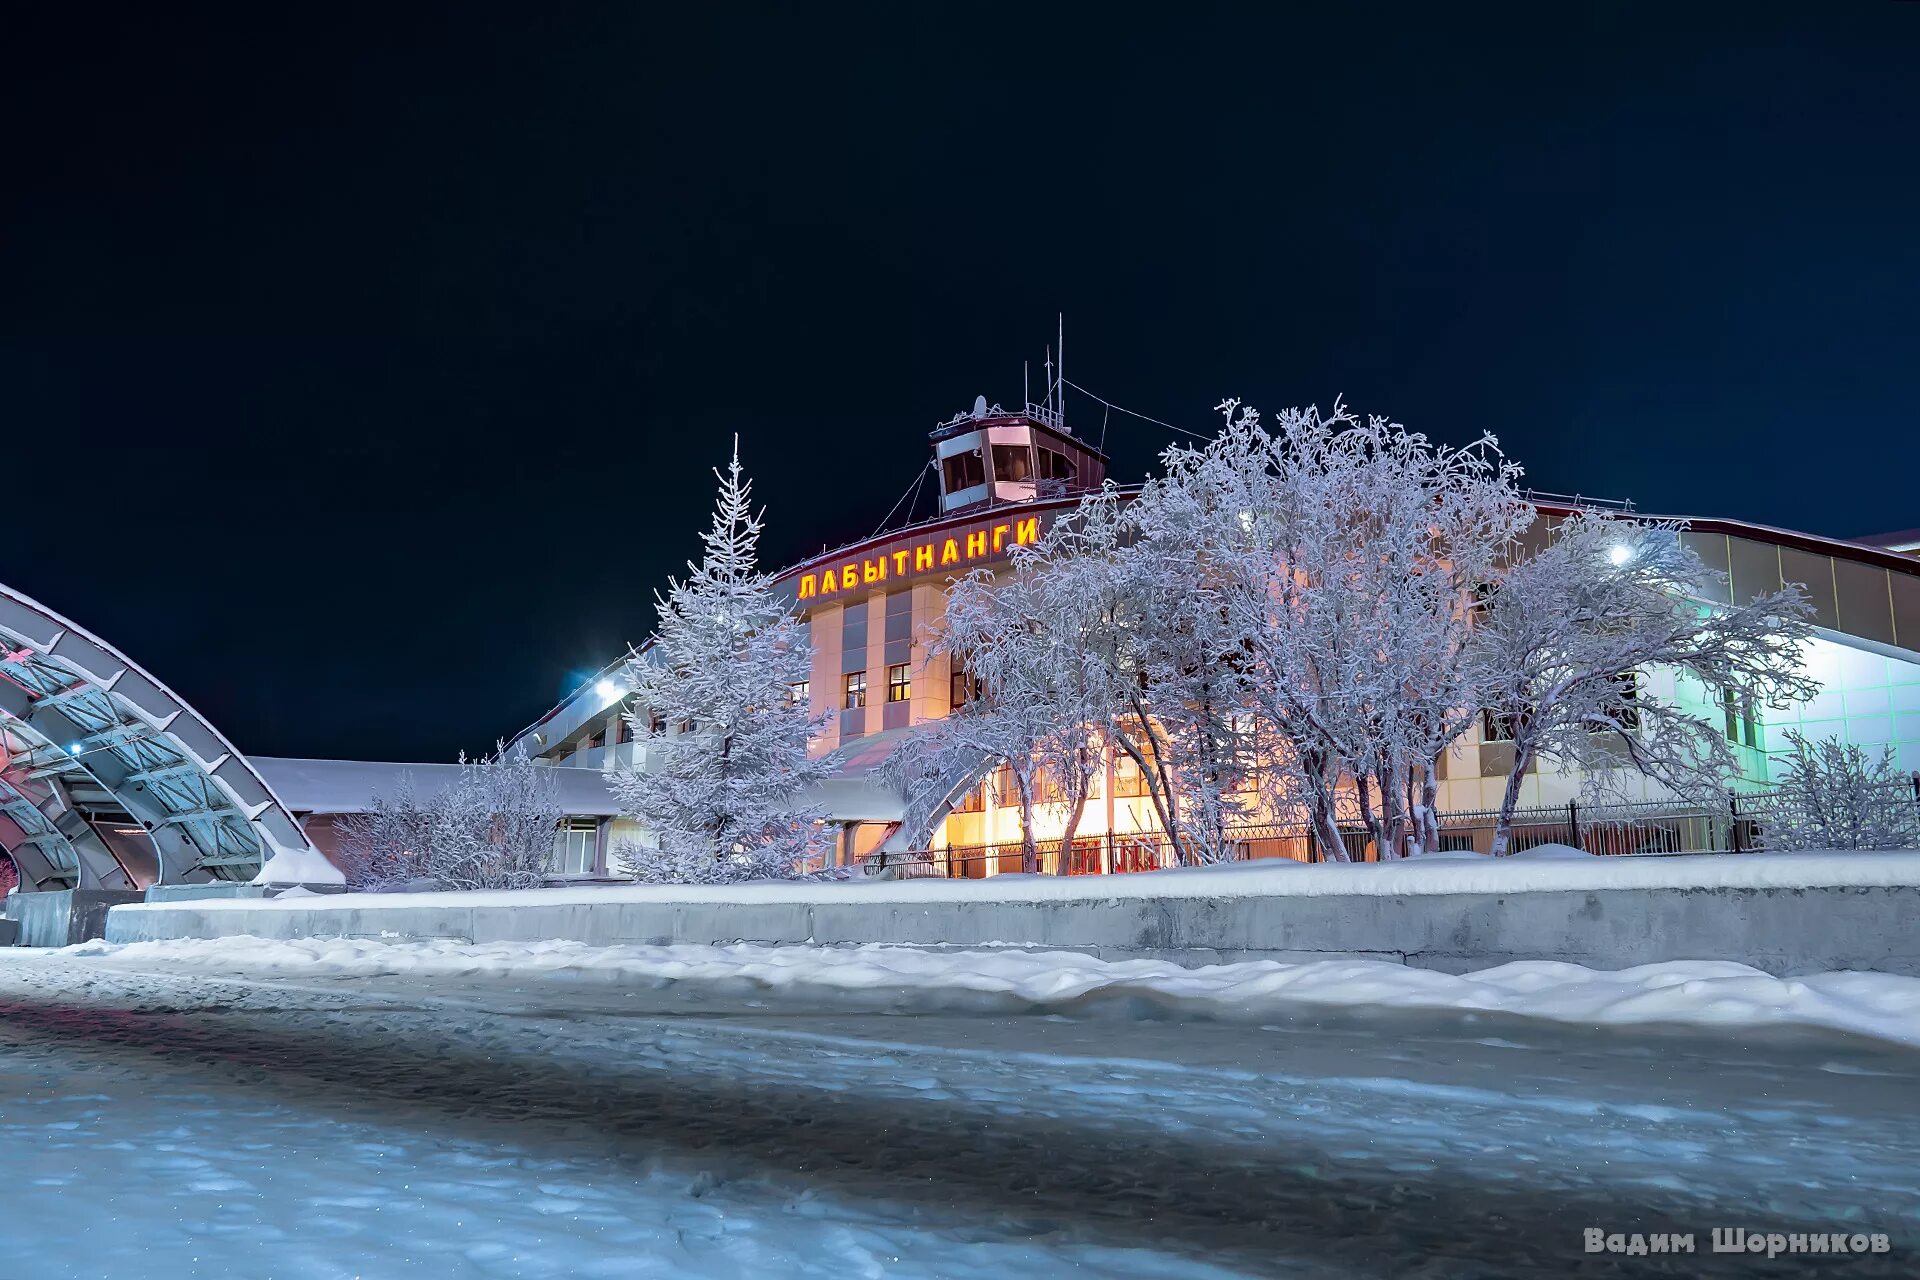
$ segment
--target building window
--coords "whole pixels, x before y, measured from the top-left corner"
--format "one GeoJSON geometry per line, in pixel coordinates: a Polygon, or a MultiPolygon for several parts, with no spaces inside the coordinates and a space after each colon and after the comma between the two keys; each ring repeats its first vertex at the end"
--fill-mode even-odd
{"type": "Polygon", "coordinates": [[[627,717],[623,715],[616,722],[617,743],[623,745],[633,742],[634,734],[632,725],[627,717]]]}
{"type": "Polygon", "coordinates": [[[1500,713],[1486,708],[1481,714],[1482,740],[1489,743],[1510,742],[1515,739],[1517,731],[1517,717],[1510,713],[1500,713]]]}
{"type": "Polygon", "coordinates": [[[943,464],[947,493],[951,494],[985,484],[985,475],[981,454],[976,450],[971,450],[946,457],[943,464]]]}
{"type": "Polygon", "coordinates": [[[1640,726],[1638,698],[1638,685],[1636,673],[1632,671],[1617,673],[1613,679],[1615,688],[1608,711],[1616,720],[1621,730],[1629,732],[1637,730],[1640,726]]]}
{"type": "Polygon", "coordinates": [[[848,709],[857,709],[866,707],[866,674],[864,670],[845,674],[844,679],[844,695],[843,708],[848,709]]]}
{"type": "Polygon", "coordinates": [[[664,717],[656,714],[650,717],[649,724],[649,735],[656,737],[665,735],[667,726],[664,717]]]}
{"type": "Polygon", "coordinates": [[[1030,449],[1024,445],[996,444],[992,446],[996,481],[1005,482],[1021,482],[1032,479],[1032,459],[1030,449]]]}
{"type": "Polygon", "coordinates": [[[909,664],[892,664],[888,669],[888,703],[907,702],[911,696],[911,687],[909,664]]]}
{"type": "Polygon", "coordinates": [[[981,684],[979,678],[968,671],[963,662],[956,658],[953,662],[950,680],[950,707],[956,709],[981,696],[981,684]]]}
{"type": "Polygon", "coordinates": [[[788,706],[806,706],[810,699],[810,680],[803,680],[793,683],[789,686],[788,701],[788,706]]]}
{"type": "Polygon", "coordinates": [[[586,750],[602,749],[605,745],[605,734],[604,730],[588,737],[583,745],[586,750]]]}
{"type": "Polygon", "coordinates": [[[564,819],[557,829],[551,866],[554,873],[560,875],[587,875],[595,872],[598,821],[591,817],[564,819]]]}
{"type": "Polygon", "coordinates": [[[1730,743],[1758,749],[1760,740],[1757,709],[1753,696],[1728,689],[1722,689],[1720,698],[1725,720],[1725,736],[1730,743]]]}
{"type": "Polygon", "coordinates": [[[1116,798],[1136,798],[1148,795],[1148,787],[1136,761],[1130,755],[1116,754],[1114,761],[1114,794],[1116,798]]]}

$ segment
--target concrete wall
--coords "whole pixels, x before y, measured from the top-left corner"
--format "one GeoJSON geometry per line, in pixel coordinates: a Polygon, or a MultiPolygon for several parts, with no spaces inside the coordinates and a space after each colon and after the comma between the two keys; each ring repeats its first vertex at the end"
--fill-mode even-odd
{"type": "Polygon", "coordinates": [[[143,896],[137,891],[101,890],[65,890],[15,893],[7,897],[7,913],[18,925],[18,945],[33,947],[60,947],[102,937],[106,928],[108,911],[112,906],[139,902],[143,896]]]}
{"type": "Polygon", "coordinates": [[[1671,959],[1727,959],[1785,976],[1850,968],[1920,975],[1920,887],[1800,889],[1621,889],[1409,896],[1296,896],[1077,900],[1032,902],[716,904],[625,902],[465,907],[440,902],[339,908],[114,909],[106,930],[111,942],[248,934],[272,938],[401,936],[481,942],[566,938],[596,945],[618,943],[732,942],[970,946],[1001,944],[1082,951],[1110,958],[1159,957],[1194,964],[1258,958],[1289,960],[1367,957],[1458,973],[1516,960],[1560,960],[1608,970],[1671,959]]]}

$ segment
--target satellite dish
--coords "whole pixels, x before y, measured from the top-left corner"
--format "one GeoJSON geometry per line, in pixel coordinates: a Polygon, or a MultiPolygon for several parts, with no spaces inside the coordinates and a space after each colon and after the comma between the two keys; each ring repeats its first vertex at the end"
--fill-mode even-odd
{"type": "Polygon", "coordinates": [[[972,417],[977,420],[987,416],[988,408],[986,398],[982,395],[978,395],[975,400],[972,417]]]}

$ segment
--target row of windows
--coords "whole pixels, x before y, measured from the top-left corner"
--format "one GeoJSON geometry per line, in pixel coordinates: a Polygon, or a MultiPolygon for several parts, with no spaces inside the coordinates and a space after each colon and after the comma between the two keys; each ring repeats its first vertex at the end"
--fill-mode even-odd
{"type": "MultiPolygon", "coordinates": [[[[1046,447],[1011,444],[993,444],[991,448],[995,482],[1017,483],[1034,479],[1071,481],[1075,474],[1075,464],[1067,455],[1046,447]]],[[[945,491],[951,495],[986,483],[985,460],[977,449],[950,455],[943,462],[945,491]]]]}
{"type": "MultiPolygon", "coordinates": [[[[891,703],[907,702],[911,696],[910,664],[903,663],[889,666],[887,673],[887,701],[891,703]]],[[[850,710],[867,706],[867,673],[863,670],[845,674],[843,678],[843,708],[850,710]]],[[[806,697],[807,681],[795,686],[799,697],[806,697]]]]}
{"type": "MultiPolygon", "coordinates": [[[[1637,729],[1639,725],[1638,696],[1638,680],[1634,672],[1624,672],[1614,678],[1617,687],[1616,704],[1611,710],[1620,725],[1629,730],[1637,729]]],[[[1488,710],[1481,711],[1482,741],[1489,743],[1511,742],[1516,738],[1516,725],[1514,715],[1488,710]]]]}

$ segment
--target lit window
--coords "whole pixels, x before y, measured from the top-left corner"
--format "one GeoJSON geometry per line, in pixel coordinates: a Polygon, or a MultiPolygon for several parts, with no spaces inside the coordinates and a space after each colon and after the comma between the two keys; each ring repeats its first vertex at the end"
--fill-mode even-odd
{"type": "Polygon", "coordinates": [[[953,662],[950,680],[950,707],[956,709],[978,698],[982,692],[979,679],[967,670],[962,662],[956,658],[953,662]]]}
{"type": "Polygon", "coordinates": [[[788,706],[805,706],[810,700],[810,680],[804,680],[792,683],[789,687],[788,706]]]}
{"type": "Polygon", "coordinates": [[[865,670],[846,674],[844,678],[844,698],[843,705],[845,709],[865,708],[866,704],[866,675],[865,670]]]}
{"type": "Polygon", "coordinates": [[[911,698],[911,684],[908,664],[903,663],[890,666],[888,670],[888,701],[892,703],[905,702],[911,698]]]}
{"type": "Polygon", "coordinates": [[[996,481],[1005,482],[1021,482],[1032,479],[1032,458],[1030,449],[1024,445],[1013,445],[997,444],[992,446],[996,481]]]}

